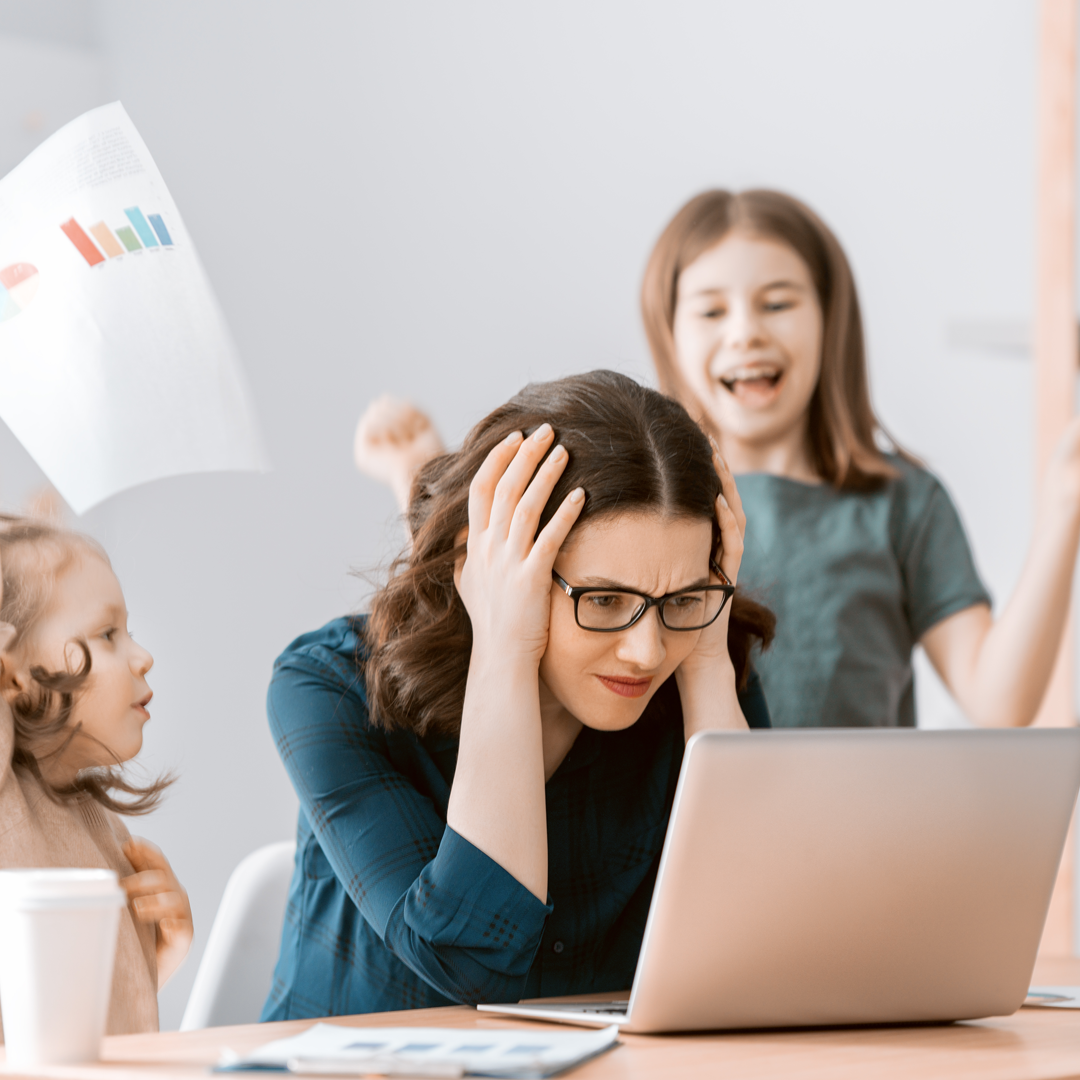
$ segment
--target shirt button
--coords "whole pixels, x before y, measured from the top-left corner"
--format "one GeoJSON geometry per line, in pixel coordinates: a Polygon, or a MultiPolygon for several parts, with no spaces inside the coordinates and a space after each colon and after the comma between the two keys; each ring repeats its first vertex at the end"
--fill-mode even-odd
{"type": "Polygon", "coordinates": [[[556,941],[553,945],[553,951],[557,954],[561,954],[564,950],[564,943],[561,941],[556,941]]]}

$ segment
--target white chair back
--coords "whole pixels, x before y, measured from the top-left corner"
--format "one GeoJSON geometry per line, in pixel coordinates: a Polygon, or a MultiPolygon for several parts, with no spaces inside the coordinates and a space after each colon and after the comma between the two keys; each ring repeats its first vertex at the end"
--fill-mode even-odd
{"type": "Polygon", "coordinates": [[[296,843],[288,841],[265,846],[244,857],[229,878],[204,951],[180,1027],[181,1031],[227,1025],[257,1022],[268,994],[279,950],[289,884],[292,876],[296,843]]]}

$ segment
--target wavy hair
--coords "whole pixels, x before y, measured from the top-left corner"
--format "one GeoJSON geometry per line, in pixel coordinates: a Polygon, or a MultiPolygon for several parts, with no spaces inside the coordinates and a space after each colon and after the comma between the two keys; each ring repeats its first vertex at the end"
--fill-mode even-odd
{"type": "MultiPolygon", "coordinates": [[[[570,458],[541,515],[538,534],[573,488],[583,487],[588,497],[575,526],[625,511],[653,511],[668,516],[715,521],[715,501],[721,489],[708,439],[680,403],[613,371],[596,371],[546,383],[531,384],[471,429],[460,450],[437,457],[425,465],[414,480],[407,518],[413,545],[392,564],[388,583],[374,596],[365,633],[367,656],[363,663],[372,720],[386,728],[406,728],[420,735],[459,731],[472,642],[471,623],[453,581],[455,562],[466,548],[456,540],[467,524],[470,482],[492,449],[515,430],[528,435],[547,420],[570,458]]],[[[729,622],[729,648],[740,689],[746,685],[753,646],[768,646],[776,627],[774,614],[736,589],[729,622]]]]}
{"type": "MultiPolygon", "coordinates": [[[[156,808],[164,791],[175,779],[166,773],[144,786],[135,785],[123,772],[123,764],[102,741],[88,735],[73,717],[80,693],[91,677],[92,659],[88,643],[82,639],[71,642],[81,654],[81,662],[74,670],[52,671],[39,664],[29,664],[30,685],[10,701],[14,724],[13,768],[32,774],[50,799],[60,805],[90,801],[122,815],[144,815],[156,808]],[[42,775],[42,761],[58,761],[77,738],[92,738],[116,760],[113,766],[82,770],[70,784],[56,786],[42,775]],[[115,799],[113,792],[122,793],[129,798],[115,799]]],[[[44,521],[0,514],[0,565],[3,591],[0,603],[0,621],[15,629],[4,651],[31,647],[34,629],[46,613],[65,572],[78,557],[91,556],[110,562],[104,550],[91,538],[44,521]]]]}
{"type": "MultiPolygon", "coordinates": [[[[874,490],[898,474],[875,443],[876,434],[885,430],[873,411],[869,391],[864,333],[854,276],[841,245],[827,225],[807,205],[784,193],[768,190],[750,190],[738,193],[712,189],[694,197],[677,212],[658,239],[646,267],[641,292],[641,306],[645,329],[662,390],[675,396],[697,415],[702,407],[679,373],[673,331],[680,273],[734,229],[780,241],[796,252],[810,272],[824,317],[820,379],[809,404],[809,433],[812,462],[820,477],[839,490],[874,490]]],[[[909,456],[887,436],[902,456],[909,456]]]]}

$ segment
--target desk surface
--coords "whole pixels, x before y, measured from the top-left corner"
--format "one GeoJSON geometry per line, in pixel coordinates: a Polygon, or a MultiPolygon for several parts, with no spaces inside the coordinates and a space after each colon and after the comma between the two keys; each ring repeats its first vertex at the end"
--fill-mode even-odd
{"type": "MultiPolygon", "coordinates": [[[[867,1080],[961,1078],[976,1080],[1039,1080],[1046,1078],[1080,1078],[1080,1010],[1023,1009],[1010,1017],[936,1027],[664,1036],[622,1036],[623,1045],[569,1074],[578,1080],[729,1077],[761,1079],[797,1076],[802,1080],[867,1080]]],[[[100,1065],[54,1068],[40,1074],[60,1080],[132,1080],[136,1077],[205,1080],[207,1067],[216,1063],[223,1047],[245,1053],[266,1042],[305,1030],[313,1020],[209,1029],[192,1032],[106,1038],[100,1065]]],[[[335,1019],[335,1023],[382,1026],[441,1026],[476,1029],[531,1025],[521,1019],[498,1019],[463,1006],[335,1019]]],[[[1080,985],[1080,959],[1041,959],[1035,973],[1035,984],[1080,985]]]]}

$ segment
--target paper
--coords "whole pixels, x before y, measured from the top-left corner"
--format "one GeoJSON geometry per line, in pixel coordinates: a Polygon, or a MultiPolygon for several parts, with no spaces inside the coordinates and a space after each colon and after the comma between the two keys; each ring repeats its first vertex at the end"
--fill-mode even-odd
{"type": "Polygon", "coordinates": [[[266,468],[255,416],[228,329],[180,215],[147,149],[122,106],[116,102],[83,115],[52,136],[0,182],[0,415],[77,514],[125,488],[180,473],[266,468]]]}
{"type": "Polygon", "coordinates": [[[1031,1007],[1041,1007],[1075,1009],[1080,1009],[1080,986],[1031,986],[1023,1005],[1031,1007]]]}
{"type": "Polygon", "coordinates": [[[267,1044],[246,1057],[218,1067],[217,1072],[288,1068],[296,1073],[350,1075],[374,1074],[419,1076],[480,1076],[510,1078],[550,1077],[569,1069],[617,1045],[618,1030],[615,1025],[598,1031],[568,1032],[556,1029],[510,1029],[482,1030],[402,1027],[394,1028],[350,1027],[318,1023],[300,1035],[267,1044]]]}

